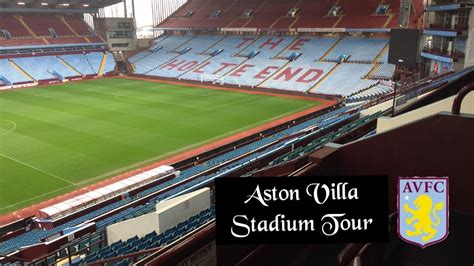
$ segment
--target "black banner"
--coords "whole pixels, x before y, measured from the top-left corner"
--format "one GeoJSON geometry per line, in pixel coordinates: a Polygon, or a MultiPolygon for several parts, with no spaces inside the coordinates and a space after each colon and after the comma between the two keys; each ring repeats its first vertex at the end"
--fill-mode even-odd
{"type": "Polygon", "coordinates": [[[216,237],[218,245],[277,244],[290,244],[368,242],[388,242],[388,178],[384,176],[352,176],[348,177],[269,177],[247,178],[216,178],[216,237]]]}

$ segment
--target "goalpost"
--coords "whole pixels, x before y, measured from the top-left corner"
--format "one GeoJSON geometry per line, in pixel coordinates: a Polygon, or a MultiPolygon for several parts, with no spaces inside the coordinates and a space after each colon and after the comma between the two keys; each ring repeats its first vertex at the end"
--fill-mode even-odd
{"type": "Polygon", "coordinates": [[[212,82],[214,84],[218,83],[216,84],[224,85],[224,81],[225,77],[224,76],[212,75],[201,74],[200,77],[200,81],[201,83],[206,82],[212,82]]]}

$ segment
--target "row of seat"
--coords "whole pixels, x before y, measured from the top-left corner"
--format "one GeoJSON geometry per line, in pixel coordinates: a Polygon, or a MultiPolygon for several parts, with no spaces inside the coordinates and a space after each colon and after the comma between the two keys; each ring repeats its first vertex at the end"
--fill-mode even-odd
{"type": "Polygon", "coordinates": [[[392,80],[395,74],[395,65],[386,63],[384,63],[379,66],[379,67],[371,76],[372,79],[379,79],[388,80],[392,80]]]}
{"type": "Polygon", "coordinates": [[[393,92],[395,90],[391,87],[380,84],[378,84],[378,85],[368,89],[361,92],[359,92],[346,98],[346,102],[355,102],[371,100],[393,92]]]}
{"type": "Polygon", "coordinates": [[[59,77],[53,75],[53,71],[57,72],[65,78],[70,77],[79,76],[80,74],[70,68],[59,60],[54,56],[41,56],[37,57],[26,57],[14,58],[10,60],[15,62],[18,66],[35,80],[37,81],[55,79],[59,77]]]}
{"type": "MultiPolygon", "coordinates": [[[[98,74],[101,63],[104,57],[104,53],[100,52],[90,52],[92,53],[71,54],[56,56],[43,56],[23,57],[8,59],[0,59],[0,65],[2,69],[2,75],[13,84],[27,82],[32,81],[15,66],[20,68],[36,81],[58,79],[89,75],[94,75],[98,74]]],[[[108,53],[106,64],[104,68],[104,74],[114,71],[115,63],[112,54],[108,53]]]]}
{"type": "Polygon", "coordinates": [[[22,36],[24,37],[47,36],[51,36],[51,28],[59,36],[75,36],[76,34],[81,35],[90,35],[91,31],[84,20],[79,15],[65,15],[57,16],[53,14],[24,14],[20,15],[16,14],[2,14],[0,21],[0,30],[5,30],[9,32],[12,37],[18,37],[22,36]],[[34,36],[30,33],[36,34],[34,36]]]}
{"type": "Polygon", "coordinates": [[[374,66],[373,61],[384,63],[381,69],[373,75],[373,79],[380,77],[387,79],[389,74],[384,69],[394,69],[393,65],[386,64],[388,39],[384,38],[362,38],[348,37],[340,39],[331,37],[327,38],[308,36],[245,36],[231,35],[227,36],[215,35],[188,35],[167,35],[159,37],[154,43],[151,49],[137,54],[130,58],[130,62],[135,65],[135,73],[161,77],[221,83],[241,86],[258,87],[346,96],[375,85],[377,81],[367,79],[367,75],[374,66]],[[343,63],[336,69],[336,61],[342,56],[347,56],[349,64],[343,63]],[[296,52],[300,55],[293,61],[289,61],[290,56],[296,52]],[[179,51],[188,51],[180,55],[179,51]],[[255,55],[251,59],[249,54],[255,55]],[[326,75],[330,77],[325,79],[326,75]]]}
{"type": "MultiPolygon", "coordinates": [[[[357,128],[378,118],[381,114],[381,112],[377,112],[377,113],[364,117],[348,124],[342,127],[335,131],[325,135],[315,140],[304,146],[301,146],[288,153],[278,157],[268,164],[272,166],[278,165],[295,159],[312,152],[318,148],[324,145],[357,128]]],[[[340,118],[334,118],[338,122],[345,120],[340,118]]]]}
{"type": "MultiPolygon", "coordinates": [[[[258,2],[247,0],[199,0],[188,2],[172,15],[158,25],[163,28],[260,28],[264,29],[315,28],[359,28],[366,29],[373,28],[396,27],[400,5],[400,1],[389,1],[387,13],[379,15],[374,15],[381,1],[367,0],[354,2],[352,1],[341,1],[331,0],[316,4],[311,0],[287,0],[258,2]],[[340,7],[340,13],[332,17],[327,14],[335,6],[340,7]],[[297,10],[294,16],[287,16],[291,9],[297,10]]],[[[416,0],[414,5],[424,4],[421,0],[416,0]]],[[[420,14],[413,14],[414,17],[420,14]]]]}
{"type": "Polygon", "coordinates": [[[0,68],[2,71],[1,75],[11,83],[11,84],[18,83],[30,82],[31,80],[20,72],[12,65],[8,59],[0,59],[0,68]]]}
{"type": "Polygon", "coordinates": [[[341,55],[350,55],[348,61],[358,63],[371,63],[382,50],[386,46],[388,45],[389,40],[385,38],[344,38],[338,43],[327,57],[327,60],[334,61],[341,55]]]}
{"type": "Polygon", "coordinates": [[[364,79],[374,66],[375,65],[370,64],[348,63],[344,63],[337,66],[335,71],[329,76],[317,87],[312,91],[313,93],[328,94],[333,94],[337,95],[346,96],[365,89],[370,87],[378,83],[379,81],[364,79]]]}
{"type": "Polygon", "coordinates": [[[212,207],[201,212],[191,217],[185,221],[180,222],[173,227],[160,234],[158,234],[154,231],[142,237],[135,236],[125,241],[120,240],[109,245],[87,256],[84,261],[86,263],[90,263],[119,256],[121,256],[140,251],[148,250],[162,246],[165,246],[173,242],[204,224],[215,217],[215,210],[213,206],[212,207]]]}

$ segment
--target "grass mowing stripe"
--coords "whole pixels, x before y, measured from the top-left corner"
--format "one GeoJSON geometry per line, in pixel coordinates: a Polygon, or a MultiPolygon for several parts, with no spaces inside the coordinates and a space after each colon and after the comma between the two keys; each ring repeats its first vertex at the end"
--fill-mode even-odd
{"type": "Polygon", "coordinates": [[[104,92],[99,90],[87,89],[82,89],[84,90],[92,92],[105,94],[113,96],[117,98],[122,97],[126,97],[140,100],[144,101],[148,101],[161,103],[179,106],[188,108],[204,110],[209,110],[207,109],[194,106],[187,105],[175,103],[167,101],[153,99],[149,99],[132,96],[115,93],[104,92]]]}
{"type": "Polygon", "coordinates": [[[280,116],[263,121],[241,128],[235,130],[215,137],[207,140],[184,147],[180,148],[181,149],[171,151],[165,154],[160,155],[125,167],[120,169],[117,169],[111,172],[100,175],[83,181],[76,184],[79,185],[90,184],[92,181],[99,180],[109,177],[121,172],[126,172],[132,169],[138,168],[142,166],[146,165],[172,155],[177,154],[180,152],[192,149],[232,135],[255,127],[262,124],[290,115],[297,112],[308,108],[313,105],[308,105],[296,110],[280,115],[280,116]]]}
{"type": "Polygon", "coordinates": [[[234,91],[223,91],[141,81],[126,81],[119,79],[102,79],[75,83],[67,83],[33,89],[7,91],[0,93],[0,134],[9,130],[13,125],[2,120],[16,121],[17,127],[11,134],[0,135],[0,153],[5,154],[68,180],[78,186],[68,184],[43,173],[13,162],[0,156],[1,169],[0,188],[15,192],[7,193],[0,193],[0,214],[89,184],[97,181],[169,156],[234,134],[319,104],[313,101],[271,96],[250,94],[234,91]],[[117,93],[124,96],[115,97],[109,93],[117,93]],[[153,100],[170,102],[174,104],[164,104],[153,100]],[[13,207],[7,207],[17,202],[23,202],[13,207]],[[71,185],[54,193],[64,185],[71,185]]]}

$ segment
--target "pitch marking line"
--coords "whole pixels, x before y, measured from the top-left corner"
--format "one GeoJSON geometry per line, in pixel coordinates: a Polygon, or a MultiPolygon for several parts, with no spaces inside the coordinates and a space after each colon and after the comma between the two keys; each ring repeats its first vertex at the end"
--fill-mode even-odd
{"type": "MultiPolygon", "coordinates": [[[[114,88],[116,88],[122,91],[136,91],[145,90],[143,91],[150,90],[160,91],[166,92],[175,93],[192,96],[200,96],[200,94],[198,93],[187,92],[183,90],[170,88],[170,85],[166,84],[162,84],[154,85],[154,87],[145,87],[137,89],[130,90],[130,88],[127,88],[126,85],[136,85],[136,83],[131,82],[133,83],[123,83],[114,88]]],[[[111,87],[96,85],[94,86],[106,89],[110,89],[111,87]]]]}
{"type": "Polygon", "coordinates": [[[2,156],[13,161],[23,165],[40,172],[42,173],[63,181],[71,185],[76,185],[76,183],[74,183],[68,180],[53,174],[36,167],[29,164],[16,159],[6,155],[0,153],[0,156],[2,156]]]}
{"type": "MultiPolygon", "coordinates": [[[[68,185],[63,187],[62,187],[48,192],[31,198],[16,202],[16,203],[0,208],[0,210],[2,210],[10,208],[21,204],[24,203],[34,200],[38,198],[41,198],[48,195],[61,191],[74,185],[68,185]]],[[[32,206],[27,206],[30,207],[32,206]]]]}
{"type": "MultiPolygon", "coordinates": [[[[270,118],[260,122],[225,133],[210,139],[206,140],[177,149],[164,154],[159,155],[140,162],[135,163],[107,173],[102,174],[98,176],[87,179],[75,184],[69,181],[65,181],[72,184],[66,186],[43,194],[21,201],[17,202],[14,204],[0,208],[2,210],[17,206],[23,203],[31,201],[60,191],[68,188],[72,186],[78,186],[92,182],[98,180],[102,180],[106,177],[112,175],[117,174],[121,172],[124,173],[127,171],[131,171],[136,170],[136,168],[150,163],[166,157],[173,154],[177,154],[184,151],[203,145],[207,143],[211,143],[216,140],[224,137],[230,133],[230,135],[245,131],[246,129],[255,127],[259,124],[264,124],[267,122],[281,118],[291,114],[292,113],[296,113],[300,110],[305,109],[311,107],[311,104],[308,105],[275,117],[270,118]]],[[[38,169],[32,167],[33,169],[38,170],[47,174],[54,177],[58,178],[58,177],[38,169]]],[[[3,154],[0,155],[15,161],[20,162],[3,154]]],[[[24,164],[29,167],[31,166],[24,164]]]]}
{"type": "Polygon", "coordinates": [[[231,102],[220,105],[213,106],[210,110],[214,110],[222,107],[226,107],[240,103],[248,102],[259,99],[261,97],[255,96],[254,97],[248,98],[243,99],[235,101],[231,101],[231,102]]]}
{"type": "Polygon", "coordinates": [[[134,99],[136,99],[144,101],[150,101],[154,102],[161,103],[189,108],[202,110],[209,111],[209,109],[197,107],[196,106],[184,105],[170,102],[153,99],[150,99],[132,96],[126,95],[122,95],[118,93],[105,92],[96,90],[88,89],[81,89],[83,90],[110,95],[117,97],[115,98],[122,97],[126,97],[134,99]]]}
{"type": "MultiPolygon", "coordinates": [[[[202,89],[201,88],[202,92],[195,88],[190,90],[197,91],[197,93],[186,92],[182,90],[169,88],[170,85],[166,84],[158,84],[158,86],[150,87],[146,87],[138,89],[134,89],[132,90],[125,88],[122,89],[121,87],[116,88],[122,92],[136,91],[140,92],[140,90],[142,90],[146,92],[147,90],[154,91],[175,93],[180,94],[198,97],[207,97],[213,95],[220,94],[224,96],[231,95],[233,94],[227,94],[227,92],[225,91],[213,90],[206,89],[202,89]],[[202,93],[203,90],[207,92],[206,93],[202,93]]],[[[177,99],[178,97],[171,96],[167,94],[162,95],[169,98],[177,99]]],[[[110,89],[110,87],[102,86],[95,86],[106,89],[110,89]]],[[[120,85],[131,84],[135,84],[133,83],[124,83],[120,85]]],[[[92,90],[90,89],[82,89],[85,90],[92,90]]],[[[94,90],[92,91],[96,92],[98,91],[94,90]]],[[[122,96],[127,96],[125,95],[119,95],[122,96]]],[[[130,96],[133,97],[135,96],[130,96]]]]}
{"type": "Polygon", "coordinates": [[[17,128],[17,124],[13,121],[4,119],[0,119],[1,121],[5,121],[13,125],[13,126],[14,127],[9,130],[1,134],[0,135],[0,136],[4,136],[12,132],[17,128]]]}
{"type": "MultiPolygon", "coordinates": [[[[201,93],[201,90],[196,93],[190,93],[182,91],[178,89],[175,90],[170,88],[169,85],[164,84],[166,85],[162,85],[153,87],[149,87],[138,89],[131,90],[126,88],[122,89],[120,88],[116,88],[118,89],[122,92],[131,92],[129,91],[138,92],[136,91],[141,92],[142,89],[145,92],[165,92],[174,93],[191,96],[204,98],[213,95],[218,94],[225,95],[220,91],[212,91],[204,93],[201,93]],[[168,88],[165,88],[167,85],[168,87],[168,88]]],[[[161,95],[170,98],[175,99],[180,98],[177,96],[172,96],[168,94],[159,94],[161,95]]],[[[105,89],[110,89],[110,87],[100,86],[97,87],[101,87],[105,89]]],[[[204,91],[210,91],[207,89],[201,89],[204,91]]],[[[136,97],[131,95],[130,95],[130,97],[136,97]]],[[[125,95],[119,95],[122,96],[127,96],[125,95]]],[[[195,90],[196,92],[196,89],[192,89],[195,90]]]]}
{"type": "Polygon", "coordinates": [[[155,163],[162,159],[164,159],[169,156],[175,155],[213,142],[245,131],[267,123],[271,122],[298,112],[302,110],[310,108],[312,105],[311,103],[300,108],[284,113],[280,115],[263,120],[225,133],[212,138],[203,140],[199,142],[192,144],[149,158],[142,161],[137,162],[99,175],[79,182],[76,184],[79,186],[90,183],[97,180],[105,180],[109,177],[113,177],[114,175],[123,174],[129,171],[133,171],[139,168],[147,165],[151,163],[155,163]]]}

